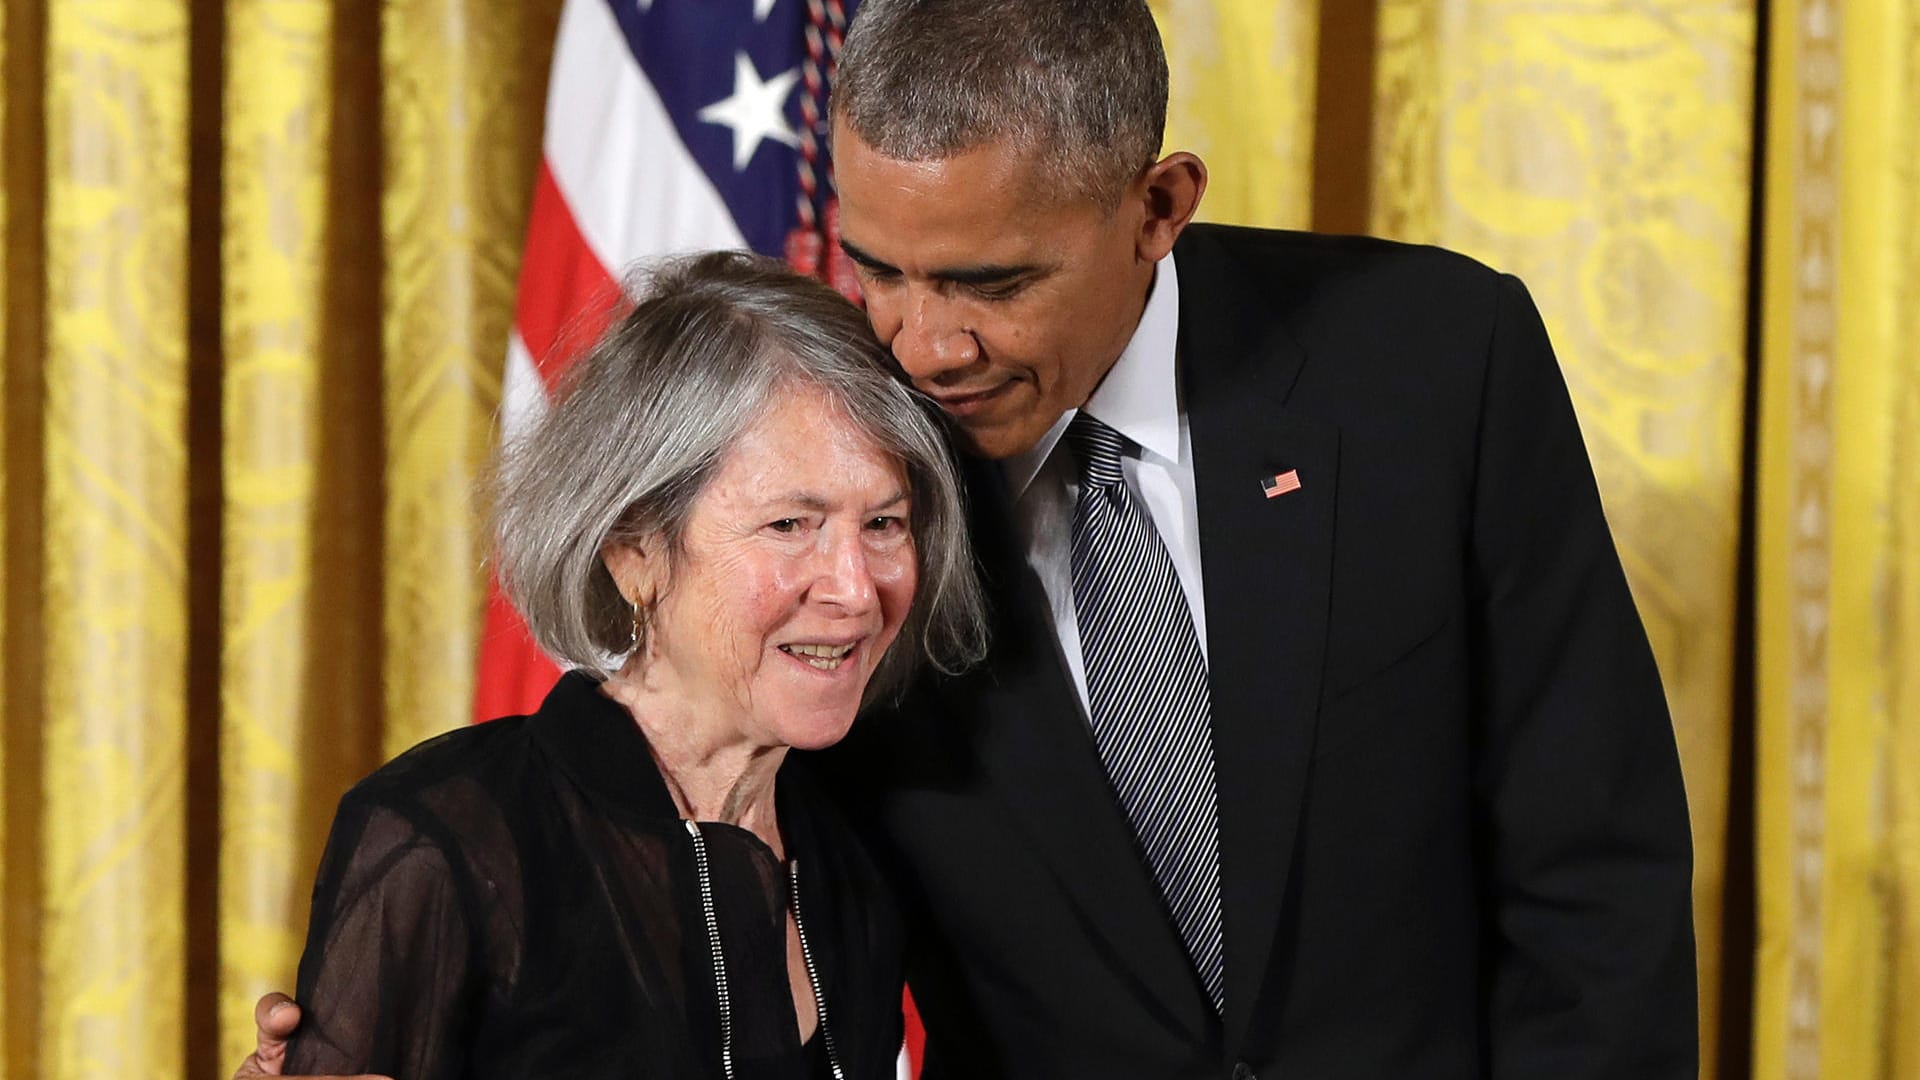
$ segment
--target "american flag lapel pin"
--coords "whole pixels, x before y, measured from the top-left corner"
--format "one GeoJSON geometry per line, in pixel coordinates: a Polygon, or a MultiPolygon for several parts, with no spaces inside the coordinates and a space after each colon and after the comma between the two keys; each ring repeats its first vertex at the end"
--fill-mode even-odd
{"type": "Polygon", "coordinates": [[[1290,469],[1282,473],[1261,479],[1261,486],[1267,498],[1272,499],[1302,489],[1302,484],[1297,469],[1290,469]]]}

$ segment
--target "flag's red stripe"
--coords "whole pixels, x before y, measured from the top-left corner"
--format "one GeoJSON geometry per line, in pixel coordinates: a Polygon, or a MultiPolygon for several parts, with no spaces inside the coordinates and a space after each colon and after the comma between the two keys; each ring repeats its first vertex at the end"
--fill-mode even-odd
{"type": "MultiPolygon", "coordinates": [[[[618,286],[586,242],[544,159],[536,180],[516,305],[516,326],[549,393],[564,368],[599,332],[620,298],[618,286]]],[[[475,721],[535,711],[559,670],[534,644],[522,620],[491,579],[478,657],[473,713],[475,721]]]]}
{"type": "Polygon", "coordinates": [[[912,1074],[918,1078],[923,1067],[925,1035],[911,991],[903,991],[903,1009],[905,1021],[905,1046],[911,1065],[912,1074]]]}
{"type": "Polygon", "coordinates": [[[527,714],[535,711],[559,674],[557,667],[535,646],[521,618],[501,592],[496,581],[490,580],[486,611],[479,648],[473,717],[476,722],[501,716],[527,714]]]}
{"type": "Polygon", "coordinates": [[[549,391],[567,364],[603,330],[607,320],[618,308],[621,295],[616,280],[589,247],[547,163],[543,160],[536,181],[518,290],[515,324],[549,391]]]}

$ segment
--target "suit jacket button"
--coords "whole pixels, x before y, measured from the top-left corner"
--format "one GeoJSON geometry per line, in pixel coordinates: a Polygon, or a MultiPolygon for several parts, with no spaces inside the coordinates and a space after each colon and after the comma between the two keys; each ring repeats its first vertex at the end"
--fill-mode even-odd
{"type": "Polygon", "coordinates": [[[1239,1062],[1234,1067],[1232,1074],[1232,1080],[1259,1080],[1252,1069],[1246,1062],[1239,1062]]]}

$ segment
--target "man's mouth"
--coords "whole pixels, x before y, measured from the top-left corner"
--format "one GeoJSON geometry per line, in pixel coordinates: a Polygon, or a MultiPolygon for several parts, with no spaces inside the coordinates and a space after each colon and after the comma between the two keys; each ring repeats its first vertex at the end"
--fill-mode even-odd
{"type": "Polygon", "coordinates": [[[956,416],[965,416],[986,406],[1005,392],[1015,380],[1009,380],[984,389],[958,391],[947,389],[929,392],[937,404],[944,410],[956,416]]]}
{"type": "Polygon", "coordinates": [[[834,645],[797,643],[779,645],[782,651],[806,664],[819,670],[828,671],[835,670],[843,664],[846,658],[857,646],[857,642],[834,645]]]}

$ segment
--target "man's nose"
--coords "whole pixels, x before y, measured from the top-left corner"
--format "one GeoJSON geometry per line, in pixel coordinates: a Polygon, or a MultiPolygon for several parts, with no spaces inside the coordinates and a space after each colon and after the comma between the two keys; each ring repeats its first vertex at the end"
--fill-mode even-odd
{"type": "Polygon", "coordinates": [[[961,370],[978,362],[980,358],[979,344],[973,332],[955,312],[951,303],[933,291],[915,289],[893,301],[896,310],[885,313],[895,330],[889,342],[894,356],[911,379],[917,382],[932,382],[949,372],[961,370]]]}

